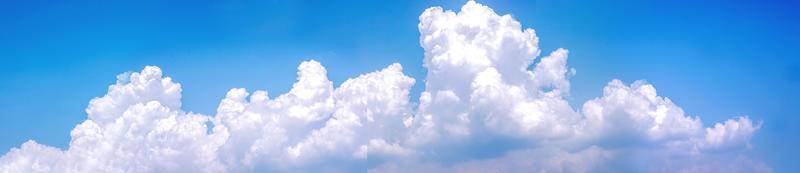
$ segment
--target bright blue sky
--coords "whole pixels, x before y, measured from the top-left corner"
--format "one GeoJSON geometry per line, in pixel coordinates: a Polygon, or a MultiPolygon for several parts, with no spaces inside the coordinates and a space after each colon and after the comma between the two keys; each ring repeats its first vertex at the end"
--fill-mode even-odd
{"type": "MultiPolygon", "coordinates": [[[[412,100],[416,100],[423,86],[422,50],[419,46],[417,26],[419,14],[429,6],[442,6],[446,9],[458,9],[463,1],[385,1],[345,3],[284,1],[257,2],[175,3],[154,2],[112,3],[105,1],[61,2],[28,1],[24,2],[3,2],[0,6],[0,96],[0,151],[17,146],[29,139],[64,148],[68,145],[70,129],[86,118],[84,110],[91,98],[103,95],[118,73],[141,70],[144,65],[156,65],[183,85],[183,109],[213,115],[219,101],[229,88],[267,89],[272,97],[287,91],[295,79],[296,66],[303,60],[317,59],[328,69],[330,78],[337,84],[351,77],[380,69],[394,62],[402,63],[407,74],[417,79],[412,100]]],[[[691,115],[701,117],[706,126],[740,115],[749,115],[751,119],[764,121],[764,127],[754,136],[755,154],[780,172],[800,171],[800,165],[792,163],[800,145],[800,128],[793,123],[800,121],[800,44],[800,3],[795,1],[747,0],[699,2],[647,1],[594,1],[588,2],[547,0],[543,1],[481,1],[500,14],[510,13],[526,27],[533,27],[539,36],[541,49],[546,53],[562,46],[570,50],[569,65],[578,71],[572,81],[573,90],[569,100],[577,107],[587,100],[601,95],[603,86],[614,77],[629,82],[642,78],[655,85],[661,95],[669,98],[691,115]]]]}

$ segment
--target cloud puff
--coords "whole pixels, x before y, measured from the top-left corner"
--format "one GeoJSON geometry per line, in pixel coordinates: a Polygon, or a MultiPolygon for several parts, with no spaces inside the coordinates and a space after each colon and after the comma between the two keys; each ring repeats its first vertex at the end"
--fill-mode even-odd
{"type": "Polygon", "coordinates": [[[160,68],[148,66],[140,72],[120,77],[124,79],[109,87],[109,91],[105,96],[93,99],[86,110],[88,119],[74,128],[71,133],[70,147],[64,151],[52,147],[40,145],[33,141],[28,141],[19,149],[14,149],[0,159],[0,171],[5,172],[172,172],[184,170],[199,172],[212,172],[223,171],[225,167],[218,160],[216,151],[226,140],[228,134],[216,133],[207,134],[209,117],[180,111],[181,86],[173,82],[169,77],[163,78],[160,68]]]}
{"type": "Polygon", "coordinates": [[[744,116],[703,128],[700,118],[688,115],[669,99],[658,95],[654,86],[642,81],[636,81],[629,85],[614,79],[603,89],[603,96],[587,101],[580,109],[573,109],[564,98],[570,94],[570,79],[577,71],[567,66],[569,50],[558,48],[537,61],[540,51],[534,29],[525,29],[509,15],[498,15],[488,7],[469,0],[458,13],[436,7],[425,10],[419,18],[420,43],[424,51],[423,65],[428,71],[419,100],[412,103],[409,92],[416,80],[405,75],[400,64],[393,64],[381,70],[349,79],[336,88],[327,77],[327,70],[317,61],[306,61],[299,65],[296,82],[288,93],[271,98],[266,90],[249,92],[242,88],[231,89],[220,103],[216,115],[199,115],[181,109],[181,85],[164,76],[158,67],[146,66],[142,71],[121,74],[105,96],[92,99],[86,111],[88,119],[73,129],[69,148],[63,150],[29,141],[0,157],[0,172],[632,172],[771,172],[770,167],[746,154],[752,147],[749,141],[762,125],[744,116]]]}
{"type": "Polygon", "coordinates": [[[370,167],[372,172],[404,172],[417,169],[423,172],[553,172],[675,172],[707,170],[730,172],[771,172],[768,166],[747,156],[750,138],[761,127],[760,123],[754,123],[747,117],[738,117],[705,129],[698,117],[689,116],[669,99],[658,95],[654,86],[642,81],[636,81],[629,85],[614,79],[603,89],[603,96],[587,101],[580,110],[573,109],[564,98],[571,92],[569,78],[577,73],[566,65],[569,50],[560,48],[535,61],[540,52],[538,39],[533,29],[522,29],[521,25],[509,15],[498,15],[488,7],[469,0],[458,13],[435,7],[425,10],[420,17],[420,43],[425,52],[424,66],[428,69],[427,79],[416,111],[404,138],[395,143],[414,154],[390,159],[370,167]]]}

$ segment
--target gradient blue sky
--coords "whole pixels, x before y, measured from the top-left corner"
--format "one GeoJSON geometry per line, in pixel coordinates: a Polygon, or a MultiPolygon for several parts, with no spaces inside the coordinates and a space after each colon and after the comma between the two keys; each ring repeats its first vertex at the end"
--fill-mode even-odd
{"type": "MultiPolygon", "coordinates": [[[[330,78],[337,85],[348,78],[379,69],[394,62],[402,63],[407,74],[422,82],[425,72],[422,64],[423,52],[419,45],[418,16],[428,6],[441,6],[447,9],[458,9],[464,1],[382,1],[360,2],[294,1],[247,2],[243,1],[209,2],[119,2],[97,1],[52,2],[35,0],[22,2],[0,2],[0,114],[0,150],[4,151],[32,139],[44,144],[67,148],[70,129],[87,118],[84,109],[91,98],[103,95],[118,73],[141,70],[144,65],[157,65],[183,86],[183,109],[213,115],[220,100],[230,88],[267,89],[273,96],[287,91],[295,79],[296,66],[303,60],[316,59],[328,69],[330,78]]],[[[754,153],[781,173],[800,170],[793,156],[800,154],[794,146],[800,146],[800,128],[793,123],[800,121],[800,26],[800,3],[794,1],[756,0],[710,1],[598,1],[546,0],[542,1],[480,1],[500,14],[510,13],[526,27],[534,28],[539,36],[543,53],[562,47],[570,50],[569,65],[578,71],[572,79],[572,94],[569,99],[575,108],[589,99],[602,95],[602,89],[609,80],[616,78],[628,82],[642,78],[653,84],[662,96],[670,98],[690,115],[701,117],[706,126],[742,114],[764,122],[762,129],[753,137],[754,153]]],[[[412,92],[412,100],[416,100],[423,86],[419,81],[412,92]]]]}

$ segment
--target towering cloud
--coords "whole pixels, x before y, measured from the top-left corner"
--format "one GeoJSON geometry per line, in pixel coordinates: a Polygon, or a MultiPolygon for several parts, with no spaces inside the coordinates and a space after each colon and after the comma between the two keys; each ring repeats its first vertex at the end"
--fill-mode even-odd
{"type": "Polygon", "coordinates": [[[327,77],[327,70],[317,61],[306,61],[299,65],[296,82],[288,93],[271,98],[266,90],[250,92],[242,88],[231,89],[220,103],[215,116],[189,113],[181,108],[181,85],[164,76],[158,67],[147,66],[141,71],[119,75],[117,83],[110,86],[107,94],[92,100],[86,110],[88,119],[74,128],[69,148],[63,150],[29,141],[5,154],[0,160],[0,172],[467,172],[771,172],[770,168],[747,153],[752,147],[749,141],[762,125],[743,116],[704,128],[699,117],[690,116],[669,99],[658,95],[654,86],[642,81],[626,84],[619,80],[611,80],[603,90],[603,96],[587,101],[580,109],[572,108],[564,98],[570,94],[570,79],[577,71],[567,66],[569,50],[558,48],[535,62],[540,53],[539,41],[533,29],[525,29],[509,15],[498,15],[488,7],[469,0],[458,13],[437,7],[426,9],[419,18],[420,43],[425,52],[423,64],[428,71],[424,90],[416,102],[408,95],[416,80],[404,75],[400,64],[393,64],[381,70],[349,79],[336,88],[327,77]]]}

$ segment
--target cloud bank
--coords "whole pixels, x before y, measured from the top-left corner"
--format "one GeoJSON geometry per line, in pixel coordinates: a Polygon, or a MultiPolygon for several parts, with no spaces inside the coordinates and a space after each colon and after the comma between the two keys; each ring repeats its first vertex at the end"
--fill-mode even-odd
{"type": "Polygon", "coordinates": [[[111,85],[106,95],[91,100],[86,110],[88,118],[72,130],[69,148],[64,150],[28,141],[0,157],[0,172],[772,172],[768,166],[748,154],[753,146],[748,142],[762,125],[743,115],[705,128],[698,117],[689,116],[669,99],[658,95],[654,86],[640,80],[629,84],[612,79],[603,90],[603,95],[586,102],[578,109],[571,107],[565,99],[570,92],[570,79],[577,71],[567,66],[568,49],[556,49],[535,62],[540,53],[539,41],[533,29],[522,29],[521,24],[509,15],[498,15],[488,7],[469,0],[458,13],[435,6],[426,10],[419,17],[420,44],[424,50],[423,66],[429,71],[424,81],[425,89],[416,102],[411,100],[409,93],[416,80],[405,75],[401,64],[393,64],[381,70],[349,79],[336,88],[327,77],[327,69],[313,59],[299,64],[296,82],[288,93],[272,97],[265,91],[250,92],[242,88],[231,89],[219,104],[216,115],[200,115],[181,109],[181,85],[164,76],[160,67],[149,66],[140,71],[119,75],[116,84],[111,85]]]}

